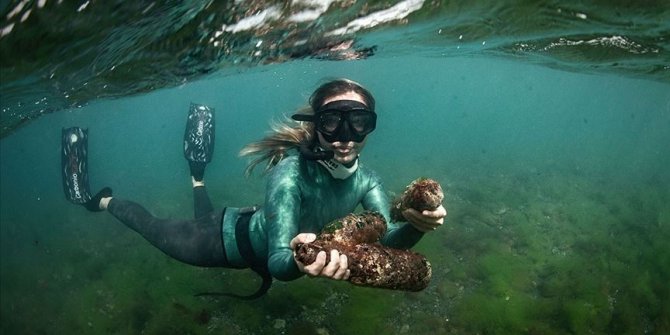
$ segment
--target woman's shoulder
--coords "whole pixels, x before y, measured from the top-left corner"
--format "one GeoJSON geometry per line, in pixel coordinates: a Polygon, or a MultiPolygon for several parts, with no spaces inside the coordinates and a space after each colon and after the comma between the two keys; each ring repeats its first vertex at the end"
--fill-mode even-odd
{"type": "Polygon", "coordinates": [[[283,177],[294,178],[300,175],[300,169],[301,161],[299,155],[289,155],[281,160],[271,169],[270,174],[270,178],[285,178],[283,177]]]}
{"type": "Polygon", "coordinates": [[[381,179],[374,169],[372,169],[363,164],[359,164],[358,173],[359,171],[359,177],[373,184],[381,184],[381,179]]]}
{"type": "Polygon", "coordinates": [[[273,169],[279,169],[296,168],[299,166],[300,162],[300,156],[298,155],[287,155],[287,156],[280,160],[273,169]]]}

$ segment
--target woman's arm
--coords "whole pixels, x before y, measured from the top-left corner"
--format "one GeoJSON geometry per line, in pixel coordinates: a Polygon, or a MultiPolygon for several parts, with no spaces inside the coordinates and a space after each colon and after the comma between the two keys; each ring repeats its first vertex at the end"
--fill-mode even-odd
{"type": "Polygon", "coordinates": [[[388,232],[382,239],[382,243],[389,246],[406,249],[415,245],[420,239],[423,233],[433,231],[443,224],[447,213],[445,208],[440,204],[436,209],[419,211],[410,208],[401,212],[402,216],[407,224],[400,225],[390,221],[390,211],[391,203],[387,196],[382,184],[376,175],[371,174],[371,188],[368,192],[363,200],[363,204],[364,208],[380,212],[387,219],[388,227],[388,232]]]}
{"type": "Polygon", "coordinates": [[[390,221],[390,201],[381,183],[376,183],[365,196],[362,202],[363,207],[367,210],[376,211],[383,215],[387,222],[387,233],[381,240],[382,244],[390,247],[402,249],[408,249],[414,246],[422,238],[424,233],[417,229],[412,224],[400,224],[390,221]]]}
{"type": "Polygon", "coordinates": [[[326,263],[326,253],[320,253],[315,263],[306,266],[294,259],[294,250],[299,243],[305,243],[313,241],[316,236],[315,234],[300,233],[300,218],[302,199],[302,193],[299,186],[300,177],[293,167],[283,162],[276,166],[269,180],[266,192],[265,219],[268,226],[268,267],[272,276],[280,280],[288,281],[296,279],[306,274],[313,276],[320,276],[335,279],[346,279],[349,273],[347,269],[348,265],[346,256],[340,254],[336,251],[331,252],[330,262],[326,263]]]}
{"type": "Polygon", "coordinates": [[[299,183],[299,174],[296,161],[291,159],[284,159],[272,171],[269,176],[266,188],[264,212],[267,227],[268,249],[268,267],[272,276],[280,280],[287,281],[296,279],[304,275],[297,266],[293,258],[293,251],[290,244],[291,240],[299,233],[300,226],[301,194],[299,183]]]}
{"type": "Polygon", "coordinates": [[[299,205],[300,203],[299,194],[288,185],[284,187],[280,187],[268,193],[268,197],[266,201],[265,212],[266,220],[268,224],[268,267],[272,277],[285,281],[295,280],[303,275],[297,266],[293,258],[293,250],[290,244],[291,240],[299,233],[299,205]]]}

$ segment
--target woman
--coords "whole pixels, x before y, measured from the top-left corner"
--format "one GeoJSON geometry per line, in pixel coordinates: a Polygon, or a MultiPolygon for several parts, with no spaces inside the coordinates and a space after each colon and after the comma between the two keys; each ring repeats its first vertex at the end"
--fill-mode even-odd
{"type": "Polygon", "coordinates": [[[349,276],[347,257],[332,250],[328,263],[325,252],[321,252],[314,263],[305,266],[294,258],[296,245],[314,240],[326,223],[353,212],[360,203],[364,209],[380,212],[388,221],[388,231],[381,244],[404,249],[414,246],[426,232],[432,231],[442,224],[447,211],[441,206],[434,211],[418,212],[410,209],[403,213],[409,224],[398,225],[389,221],[390,203],[379,179],[374,173],[359,164],[359,156],[376,124],[375,101],[370,92],[355,82],[340,78],[321,85],[310,97],[310,108],[292,116],[298,122],[277,124],[273,128],[275,132],[259,142],[248,145],[242,150],[241,155],[260,155],[249,167],[248,173],[258,164],[266,160],[269,173],[265,205],[260,208],[228,208],[215,212],[207,195],[203,180],[204,166],[209,159],[198,160],[188,155],[193,181],[196,218],[191,220],[157,219],[136,203],[111,197],[111,190],[106,188],[84,205],[90,210],[107,210],[125,224],[139,233],[155,246],[173,258],[192,265],[212,267],[251,268],[263,276],[266,284],[254,297],[262,295],[269,286],[270,276],[284,281],[294,280],[305,274],[345,281],[349,276]]]}

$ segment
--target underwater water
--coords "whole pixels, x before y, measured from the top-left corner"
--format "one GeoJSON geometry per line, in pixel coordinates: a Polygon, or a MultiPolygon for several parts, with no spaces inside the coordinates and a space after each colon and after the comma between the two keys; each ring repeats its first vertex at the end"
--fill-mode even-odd
{"type": "MultiPolygon", "coordinates": [[[[376,54],[359,60],[328,61],[307,57],[253,66],[225,67],[185,81],[181,85],[165,84],[149,89],[123,91],[124,81],[117,82],[118,95],[96,91],[82,100],[70,101],[17,126],[3,108],[3,136],[0,142],[0,334],[601,334],[666,334],[670,332],[670,144],[670,85],[659,77],[610,71],[591,71],[595,62],[575,60],[569,68],[485,50],[437,56],[442,47],[411,44],[403,34],[426,26],[408,24],[366,34],[359,43],[378,41],[376,54]],[[323,78],[346,77],[361,82],[376,95],[379,125],[369,139],[360,161],[380,174],[390,192],[399,192],[415,177],[433,177],[445,188],[446,225],[424,237],[414,250],[426,255],[433,267],[433,278],[427,290],[412,293],[357,287],[342,282],[305,278],[290,282],[276,282],[266,296],[253,301],[193,297],[197,292],[227,290],[250,293],[261,283],[251,271],[196,268],[170,259],[107,213],[91,213],[64,200],[60,174],[61,128],[76,125],[89,129],[89,166],[92,190],[111,185],[116,196],[137,201],[161,217],[190,217],[192,212],[191,181],[182,152],[183,129],[189,102],[205,103],[217,110],[217,148],[206,174],[210,197],[219,206],[243,206],[264,202],[264,175],[242,176],[247,161],[236,156],[243,145],[262,137],[270,122],[299,109],[323,78]]],[[[33,101],[3,75],[2,100],[33,101]]],[[[647,55],[629,58],[629,64],[647,64],[647,55]]],[[[595,8],[582,8],[579,13],[596,14],[595,8]]],[[[73,70],[69,79],[82,83],[73,70]]],[[[23,108],[20,115],[33,115],[23,108]]]]}
{"type": "Polygon", "coordinates": [[[302,59],[343,60],[414,55],[443,58],[468,55],[487,55],[518,59],[528,63],[583,73],[609,73],[670,83],[670,9],[667,0],[598,0],[589,2],[554,0],[474,1],[464,0],[442,1],[410,0],[368,1],[306,0],[279,1],[267,0],[235,1],[194,0],[190,1],[116,0],[97,1],[27,0],[0,0],[0,90],[4,94],[0,103],[0,137],[6,136],[16,129],[45,114],[81,106],[101,98],[122,97],[168,87],[175,87],[215,74],[233,74],[240,69],[302,59]]]}

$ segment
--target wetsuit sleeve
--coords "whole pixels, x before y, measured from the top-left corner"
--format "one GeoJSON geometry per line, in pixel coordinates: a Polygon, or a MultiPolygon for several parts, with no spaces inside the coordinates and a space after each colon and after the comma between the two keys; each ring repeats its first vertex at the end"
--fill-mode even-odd
{"type": "Polygon", "coordinates": [[[425,234],[414,228],[411,224],[400,224],[390,221],[390,201],[381,183],[377,182],[365,196],[362,202],[364,209],[379,212],[384,216],[387,222],[387,233],[381,240],[381,244],[391,247],[401,249],[408,249],[414,246],[425,234]]]}
{"type": "MultiPolygon", "coordinates": [[[[300,272],[294,260],[290,242],[299,232],[299,221],[301,197],[296,174],[289,171],[275,171],[268,182],[266,194],[265,218],[268,224],[268,267],[271,274],[276,279],[285,281],[294,280],[305,274],[300,272]]],[[[275,169],[282,170],[278,165],[275,169]]]]}

